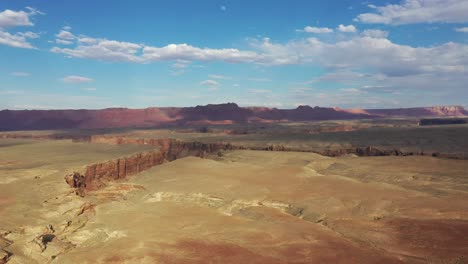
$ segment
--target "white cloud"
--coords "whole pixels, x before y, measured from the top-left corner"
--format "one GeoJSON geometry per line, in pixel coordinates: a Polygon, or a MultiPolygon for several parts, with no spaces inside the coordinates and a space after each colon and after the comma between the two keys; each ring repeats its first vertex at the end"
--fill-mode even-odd
{"type": "Polygon", "coordinates": [[[18,32],[17,35],[20,36],[27,38],[34,39],[36,39],[40,37],[40,34],[28,31],[26,32],[18,32]]]}
{"type": "Polygon", "coordinates": [[[79,42],[75,48],[65,48],[53,47],[51,50],[52,52],[65,54],[72,57],[94,59],[106,61],[125,62],[132,62],[141,63],[145,62],[142,58],[136,55],[136,53],[141,51],[142,45],[126,42],[113,41],[104,39],[98,39],[86,38],[86,42],[79,42]]]}
{"type": "Polygon", "coordinates": [[[142,59],[147,62],[155,62],[160,61],[180,59],[194,61],[192,60],[205,61],[214,61],[237,62],[254,62],[257,56],[256,52],[246,51],[242,51],[235,49],[220,49],[200,48],[185,44],[170,44],[163,47],[157,47],[145,46],[143,49],[142,59]]]}
{"type": "MultiPolygon", "coordinates": [[[[395,44],[386,38],[387,32],[379,30],[366,30],[359,36],[330,43],[311,38],[300,40],[293,40],[283,44],[273,43],[268,37],[261,40],[251,40],[250,44],[253,50],[221,49],[198,48],[185,44],[172,44],[159,48],[139,44],[102,39],[87,38],[87,44],[78,42],[74,48],[52,48],[53,52],[62,53],[73,57],[94,59],[110,61],[119,61],[141,63],[176,60],[174,67],[179,68],[192,61],[220,61],[274,65],[301,64],[316,64],[324,67],[345,68],[365,68],[389,75],[410,75],[425,72],[461,72],[468,63],[467,45],[454,43],[450,43],[426,48],[395,44]]],[[[262,78],[249,78],[254,81],[270,81],[262,78]]],[[[353,27],[340,25],[350,31],[353,27]]]]}
{"type": "Polygon", "coordinates": [[[20,32],[12,33],[4,30],[9,28],[23,26],[33,26],[34,24],[30,19],[30,17],[39,14],[44,14],[39,11],[30,7],[26,7],[26,11],[13,11],[8,9],[0,12],[0,44],[6,45],[18,48],[35,49],[33,45],[29,43],[28,39],[34,39],[39,38],[39,34],[30,31],[24,32],[20,32]]]}
{"type": "MultiPolygon", "coordinates": [[[[135,63],[152,63],[160,61],[175,61],[173,67],[178,68],[195,61],[220,61],[238,63],[251,63],[261,65],[314,65],[324,68],[331,75],[320,78],[315,82],[340,82],[348,87],[371,86],[376,87],[388,82],[391,89],[406,89],[420,90],[435,89],[442,87],[459,91],[464,87],[468,77],[464,77],[468,64],[468,45],[450,42],[445,44],[428,47],[415,47],[397,44],[386,38],[387,32],[379,30],[367,30],[359,34],[352,35],[332,41],[322,41],[316,38],[310,38],[294,40],[283,43],[276,43],[267,38],[249,40],[250,50],[200,48],[185,44],[172,44],[159,48],[132,43],[90,38],[86,44],[77,40],[72,48],[62,48],[54,47],[52,51],[74,57],[111,61],[119,61],[135,63]]],[[[219,84],[215,75],[210,75],[208,79],[200,84],[215,86],[219,84]]],[[[271,81],[264,78],[250,78],[251,81],[271,81]]]]}
{"type": "Polygon", "coordinates": [[[212,79],[219,79],[228,80],[233,78],[229,76],[220,75],[212,74],[211,73],[208,77],[212,79]]]}
{"type": "Polygon", "coordinates": [[[468,1],[464,0],[404,0],[399,4],[390,4],[383,6],[374,6],[376,13],[367,13],[361,14],[354,20],[365,23],[373,23],[399,25],[403,24],[426,23],[461,23],[468,22],[468,1]]]}
{"type": "Polygon", "coordinates": [[[64,30],[62,30],[55,36],[60,39],[71,40],[75,38],[75,37],[71,32],[64,30]]]}
{"type": "Polygon", "coordinates": [[[463,27],[459,28],[456,28],[455,31],[457,32],[468,33],[468,27],[463,27]]]}
{"type": "Polygon", "coordinates": [[[56,39],[56,43],[59,44],[66,45],[70,45],[74,43],[73,41],[62,39],[56,39]]]}
{"type": "Polygon", "coordinates": [[[13,72],[9,75],[20,77],[26,77],[31,75],[30,73],[26,72],[13,72]]]}
{"type": "Polygon", "coordinates": [[[93,80],[93,79],[86,77],[74,75],[70,75],[63,78],[61,80],[66,83],[83,83],[92,82],[93,80]]]}
{"type": "Polygon", "coordinates": [[[85,37],[79,37],[78,40],[79,43],[90,45],[95,44],[99,41],[98,40],[93,38],[85,37]]]}
{"type": "Polygon", "coordinates": [[[325,33],[330,33],[334,32],[334,30],[330,28],[324,27],[315,27],[307,26],[302,30],[309,33],[318,33],[316,34],[325,33]]]}
{"type": "Polygon", "coordinates": [[[30,49],[35,49],[35,47],[30,43],[27,40],[30,35],[28,34],[25,35],[21,33],[12,34],[8,32],[2,31],[0,29],[0,44],[7,45],[12,47],[30,49]]]}
{"type": "Polygon", "coordinates": [[[200,82],[200,85],[206,86],[209,88],[206,90],[210,91],[215,92],[213,91],[218,91],[219,89],[219,84],[220,86],[219,82],[218,82],[214,80],[207,80],[200,82]]]}
{"type": "Polygon", "coordinates": [[[324,67],[356,69],[361,68],[388,75],[411,75],[432,72],[461,72],[468,64],[468,45],[453,43],[447,43],[439,46],[435,46],[427,48],[420,47],[414,48],[410,46],[396,44],[385,38],[373,38],[364,36],[331,43],[323,42],[314,38],[310,38],[306,40],[292,41],[285,44],[273,44],[269,40],[262,43],[256,43],[256,47],[263,52],[265,57],[276,59],[270,62],[287,60],[285,59],[289,57],[289,64],[315,64],[324,67]]]}
{"type": "Polygon", "coordinates": [[[219,82],[218,82],[214,80],[205,80],[201,82],[200,81],[200,85],[208,86],[212,87],[215,86],[219,86],[219,82]]]}
{"type": "Polygon", "coordinates": [[[378,30],[366,30],[361,33],[362,36],[376,38],[387,38],[389,34],[388,31],[378,30]]]}
{"type": "Polygon", "coordinates": [[[220,10],[222,11],[226,11],[227,10],[226,6],[222,5],[221,7],[220,5],[220,10]]]}
{"type": "MultiPolygon", "coordinates": [[[[259,59],[257,54],[252,51],[242,51],[235,49],[220,49],[200,48],[185,44],[171,44],[161,47],[156,47],[126,42],[81,36],[76,39],[75,47],[71,48],[65,48],[55,47],[51,48],[51,52],[63,54],[71,57],[93,59],[105,61],[123,62],[146,63],[165,61],[181,61],[185,62],[200,61],[222,61],[235,63],[242,62],[254,62],[259,59]]],[[[62,32],[57,35],[70,38],[75,35],[71,32],[65,33],[62,32]]]]}
{"type": "Polygon", "coordinates": [[[7,9],[1,12],[0,13],[0,28],[4,28],[3,29],[12,27],[25,26],[31,26],[35,25],[31,22],[30,18],[33,14],[34,13],[23,11],[14,11],[7,9]]]}
{"type": "Polygon", "coordinates": [[[342,24],[340,24],[337,28],[338,31],[348,33],[352,33],[357,31],[356,27],[353,25],[348,25],[346,26],[342,24]]]}

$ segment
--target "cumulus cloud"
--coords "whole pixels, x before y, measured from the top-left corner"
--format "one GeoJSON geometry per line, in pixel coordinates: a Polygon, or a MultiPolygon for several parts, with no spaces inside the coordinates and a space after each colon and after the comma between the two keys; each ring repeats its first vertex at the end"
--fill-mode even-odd
{"type": "Polygon", "coordinates": [[[256,47],[264,52],[266,57],[279,57],[275,60],[285,60],[289,58],[289,64],[314,64],[329,68],[345,68],[352,69],[361,68],[377,72],[388,75],[410,75],[431,72],[457,72],[464,71],[465,66],[468,65],[468,45],[453,43],[447,43],[442,45],[425,48],[421,47],[414,47],[396,44],[385,38],[378,38],[363,36],[360,36],[347,40],[340,41],[333,43],[324,42],[314,38],[310,38],[306,40],[291,41],[285,44],[276,44],[266,41],[259,43],[256,47]]]}
{"type": "Polygon", "coordinates": [[[31,38],[31,35],[27,34],[27,35],[20,33],[12,34],[8,32],[2,31],[0,29],[0,44],[7,45],[12,47],[30,49],[35,49],[35,48],[32,44],[28,42],[28,38],[31,38]]]}
{"type": "Polygon", "coordinates": [[[87,38],[86,42],[78,42],[77,46],[73,48],[64,48],[54,47],[50,50],[55,53],[59,53],[78,58],[96,59],[97,60],[119,62],[138,62],[142,63],[145,61],[140,57],[135,54],[141,51],[141,45],[127,42],[112,41],[104,39],[95,39],[87,38]]]}
{"type": "Polygon", "coordinates": [[[132,43],[103,39],[87,38],[79,38],[74,48],[67,48],[53,47],[51,50],[52,52],[64,54],[72,57],[94,59],[108,61],[125,62],[148,63],[152,62],[180,60],[183,61],[211,61],[240,62],[255,62],[257,54],[251,51],[242,51],[235,49],[215,49],[195,47],[187,44],[171,44],[161,47],[155,47],[132,43]]]}
{"type": "Polygon", "coordinates": [[[163,47],[157,47],[145,46],[143,49],[142,59],[147,62],[152,62],[170,60],[180,59],[194,61],[192,60],[203,61],[214,61],[237,62],[254,62],[257,55],[255,52],[247,51],[241,51],[237,49],[227,48],[229,49],[215,49],[195,47],[187,44],[170,44],[163,47]]]}
{"type": "Polygon", "coordinates": [[[23,10],[19,11],[14,11],[7,9],[1,12],[0,13],[0,44],[7,45],[13,47],[19,48],[34,49],[34,46],[27,39],[35,39],[39,37],[39,34],[30,31],[13,33],[6,31],[7,29],[15,27],[26,26],[33,26],[34,24],[30,18],[37,14],[44,14],[36,9],[29,7],[25,7],[26,11],[23,10]]]}
{"type": "Polygon", "coordinates": [[[318,27],[306,26],[303,30],[299,30],[309,33],[318,33],[316,34],[325,33],[333,33],[334,31],[333,29],[325,27],[318,27]]]}
{"type": "Polygon", "coordinates": [[[373,6],[374,12],[360,14],[355,20],[359,22],[398,25],[406,24],[423,23],[461,23],[468,22],[468,1],[464,0],[404,0],[399,4],[390,4],[383,6],[373,6]]]}
{"type": "Polygon", "coordinates": [[[64,77],[61,80],[66,83],[85,83],[92,82],[93,80],[93,79],[86,77],[75,75],[72,75],[64,77]]]}
{"type": "MultiPolygon", "coordinates": [[[[250,48],[246,50],[201,48],[185,44],[171,44],[161,47],[154,47],[133,43],[86,37],[78,37],[70,48],[53,47],[52,51],[73,57],[93,59],[108,61],[118,61],[136,63],[152,63],[162,61],[175,61],[174,67],[178,68],[194,61],[221,61],[235,63],[249,63],[272,66],[301,64],[314,65],[325,68],[328,73],[340,72],[343,83],[357,87],[359,79],[367,81],[361,85],[379,86],[385,81],[390,82],[397,86],[406,87],[410,86],[415,89],[428,89],[437,85],[448,86],[441,84],[442,80],[450,83],[451,88],[460,90],[466,81],[466,67],[468,67],[468,45],[450,42],[429,47],[415,47],[397,44],[387,39],[388,32],[380,30],[364,30],[361,34],[352,35],[332,41],[325,41],[315,38],[297,39],[282,43],[277,43],[268,38],[249,40],[250,48]]],[[[216,88],[220,84],[216,81],[222,76],[210,75],[208,79],[199,84],[216,88]]],[[[261,78],[251,78],[252,81],[268,81],[261,78]]],[[[334,76],[328,76],[329,81],[334,76]]]]}
{"type": "Polygon", "coordinates": [[[75,37],[71,32],[64,30],[62,30],[55,36],[60,39],[71,40],[75,38],[75,37]]]}
{"type": "Polygon", "coordinates": [[[468,27],[462,27],[460,28],[456,28],[455,31],[458,32],[464,33],[468,33],[468,27]]]}
{"type": "Polygon", "coordinates": [[[338,31],[348,33],[352,33],[357,31],[356,27],[353,25],[348,25],[346,26],[342,24],[340,24],[337,28],[338,31]]]}
{"type": "Polygon", "coordinates": [[[362,36],[376,38],[387,38],[389,34],[388,31],[378,30],[366,30],[361,33],[362,36]]]}
{"type": "Polygon", "coordinates": [[[33,26],[34,24],[30,19],[30,17],[40,13],[40,12],[35,9],[31,8],[27,8],[28,11],[15,11],[7,9],[1,12],[0,13],[0,28],[3,29],[14,27],[23,26],[33,26]]]}

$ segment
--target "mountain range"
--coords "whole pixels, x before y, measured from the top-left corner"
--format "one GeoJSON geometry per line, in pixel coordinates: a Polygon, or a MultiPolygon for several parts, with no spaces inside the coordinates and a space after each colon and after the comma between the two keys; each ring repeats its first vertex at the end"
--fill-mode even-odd
{"type": "Polygon", "coordinates": [[[441,106],[406,108],[390,109],[349,109],[317,107],[302,105],[294,109],[282,109],[262,107],[240,107],[236,103],[210,104],[204,106],[186,107],[153,107],[141,109],[111,108],[96,110],[4,110],[0,111],[0,131],[26,130],[70,129],[113,128],[139,128],[158,127],[168,125],[209,124],[257,123],[300,121],[343,120],[400,117],[451,117],[468,116],[468,111],[461,106],[441,106]]]}

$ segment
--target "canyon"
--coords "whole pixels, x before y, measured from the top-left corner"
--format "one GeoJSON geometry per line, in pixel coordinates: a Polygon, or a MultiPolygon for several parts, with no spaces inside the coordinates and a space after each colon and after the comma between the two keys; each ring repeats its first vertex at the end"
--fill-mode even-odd
{"type": "Polygon", "coordinates": [[[74,140],[85,141],[92,143],[111,144],[115,145],[128,144],[143,145],[156,147],[159,151],[154,151],[139,153],[135,155],[86,166],[82,171],[76,171],[65,176],[65,181],[74,189],[76,194],[84,196],[86,192],[96,190],[102,187],[106,186],[106,182],[125,179],[127,177],[149,169],[155,166],[178,159],[192,156],[200,158],[222,156],[224,151],[241,150],[247,150],[285,152],[309,152],[331,157],[338,157],[352,154],[361,157],[390,156],[414,156],[412,155],[457,159],[468,159],[464,154],[442,153],[404,152],[398,149],[393,149],[381,150],[372,146],[344,149],[320,151],[304,149],[296,149],[281,145],[275,145],[263,147],[251,147],[226,143],[214,143],[188,142],[170,138],[162,139],[156,139],[134,138],[114,136],[102,136],[96,135],[80,139],[73,138],[74,140]]]}

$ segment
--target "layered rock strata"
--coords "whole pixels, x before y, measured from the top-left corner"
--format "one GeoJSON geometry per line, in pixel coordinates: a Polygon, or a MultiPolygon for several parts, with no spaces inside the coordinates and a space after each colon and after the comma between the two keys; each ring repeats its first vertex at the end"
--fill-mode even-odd
{"type": "Polygon", "coordinates": [[[84,196],[86,192],[96,190],[106,185],[106,182],[122,179],[166,162],[189,156],[204,157],[208,155],[228,150],[241,149],[230,144],[216,143],[185,142],[172,139],[137,139],[118,137],[93,137],[92,142],[112,144],[143,144],[157,147],[159,150],[140,153],[131,156],[94,164],[86,166],[82,171],[76,171],[65,176],[65,180],[71,187],[75,188],[76,193],[81,196],[84,196]]]}

